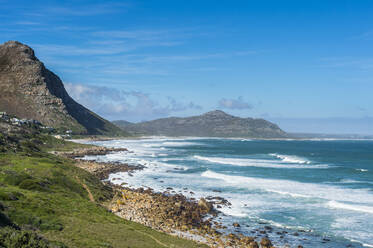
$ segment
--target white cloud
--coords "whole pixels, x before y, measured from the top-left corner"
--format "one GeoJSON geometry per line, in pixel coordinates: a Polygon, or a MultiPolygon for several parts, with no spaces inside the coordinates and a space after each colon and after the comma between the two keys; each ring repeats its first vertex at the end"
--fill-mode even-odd
{"type": "Polygon", "coordinates": [[[236,99],[232,99],[222,98],[223,99],[219,100],[218,105],[219,108],[232,109],[242,110],[243,109],[251,109],[253,108],[252,105],[244,101],[242,97],[241,96],[236,99]]]}
{"type": "Polygon", "coordinates": [[[107,14],[113,13],[121,11],[126,11],[130,5],[128,3],[118,2],[105,2],[107,3],[95,4],[89,4],[81,6],[73,5],[75,6],[69,6],[55,5],[47,6],[42,9],[41,13],[48,13],[48,15],[52,14],[60,16],[91,16],[107,14]]]}
{"type": "Polygon", "coordinates": [[[202,107],[192,102],[186,103],[181,102],[171,97],[166,98],[166,103],[161,104],[157,101],[151,98],[149,94],[137,91],[124,91],[106,87],[96,86],[90,86],[81,84],[65,83],[65,87],[71,97],[81,104],[103,116],[109,119],[122,119],[132,121],[148,120],[162,117],[166,117],[175,112],[180,112],[192,109],[202,109],[202,107]]]}
{"type": "Polygon", "coordinates": [[[343,57],[333,57],[329,58],[322,58],[321,61],[324,62],[323,67],[336,68],[354,68],[362,70],[368,70],[373,69],[373,59],[371,58],[363,58],[343,57]]]}
{"type": "Polygon", "coordinates": [[[159,31],[151,30],[115,30],[113,31],[103,31],[93,32],[91,35],[108,38],[106,37],[125,39],[148,40],[157,40],[162,39],[169,34],[170,31],[164,30],[157,30],[159,31]]]}
{"type": "Polygon", "coordinates": [[[21,21],[14,23],[17,25],[25,25],[29,26],[40,25],[40,24],[39,22],[27,21],[21,21]]]}
{"type": "Polygon", "coordinates": [[[98,55],[110,55],[117,54],[129,51],[132,49],[123,45],[118,45],[106,46],[102,45],[98,46],[86,46],[82,47],[67,45],[49,45],[51,44],[45,45],[36,44],[31,47],[41,51],[43,54],[52,55],[58,55],[56,56],[62,55],[66,56],[67,55],[74,56],[85,55],[89,56],[98,55]]]}

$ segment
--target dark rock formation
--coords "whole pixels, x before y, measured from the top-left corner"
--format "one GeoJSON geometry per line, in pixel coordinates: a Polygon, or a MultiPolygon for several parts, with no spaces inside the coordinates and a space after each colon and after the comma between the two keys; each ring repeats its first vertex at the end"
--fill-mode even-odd
{"type": "Polygon", "coordinates": [[[287,137],[287,134],[276,125],[263,119],[245,118],[236,117],[228,114],[222,111],[216,110],[197,116],[182,118],[173,117],[138,123],[130,123],[126,121],[113,121],[116,125],[129,132],[135,134],[155,135],[174,136],[185,136],[208,137],[239,137],[262,138],[280,138],[287,137]]]}
{"type": "Polygon", "coordinates": [[[260,244],[262,248],[270,248],[272,247],[272,243],[271,242],[268,238],[264,237],[261,241],[260,244]]]}
{"type": "Polygon", "coordinates": [[[31,48],[16,41],[10,41],[0,45],[0,111],[4,111],[22,118],[39,120],[42,124],[58,129],[62,131],[71,130],[76,134],[123,135],[124,132],[108,121],[95,114],[72,99],[66,91],[60,78],[52,72],[45,68],[44,64],[38,60],[31,48]]]}

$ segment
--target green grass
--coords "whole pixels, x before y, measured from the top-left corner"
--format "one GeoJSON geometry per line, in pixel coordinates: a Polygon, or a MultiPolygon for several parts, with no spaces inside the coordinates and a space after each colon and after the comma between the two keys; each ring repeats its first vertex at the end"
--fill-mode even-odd
{"type": "MultiPolygon", "coordinates": [[[[158,232],[139,224],[124,220],[106,210],[100,203],[110,200],[113,194],[112,189],[102,184],[100,180],[87,172],[73,165],[73,161],[52,155],[42,150],[44,149],[51,150],[53,147],[63,151],[80,145],[48,138],[42,138],[42,148],[35,149],[31,147],[32,154],[28,151],[16,153],[0,153],[0,226],[11,226],[6,228],[0,228],[0,247],[64,247],[63,244],[69,247],[139,247],[144,248],[165,247],[156,242],[153,238],[170,247],[206,247],[195,243],[158,232]],[[86,184],[92,193],[96,201],[95,203],[90,201],[87,192],[81,183],[86,184]],[[21,246],[16,245],[20,240],[29,244],[21,246]],[[20,231],[11,227],[18,226],[20,231]]],[[[21,146],[29,146],[27,143],[21,146]]]]}
{"type": "Polygon", "coordinates": [[[85,148],[92,147],[92,145],[85,144],[81,144],[73,142],[60,139],[57,139],[49,135],[43,135],[41,139],[42,139],[42,143],[41,146],[42,150],[47,151],[70,151],[74,149],[81,148],[85,148]]]}

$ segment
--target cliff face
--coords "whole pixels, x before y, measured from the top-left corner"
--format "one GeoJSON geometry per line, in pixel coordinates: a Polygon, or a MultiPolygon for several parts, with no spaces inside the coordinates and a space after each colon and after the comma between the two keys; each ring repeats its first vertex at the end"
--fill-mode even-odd
{"type": "Polygon", "coordinates": [[[73,100],[66,91],[60,78],[52,72],[45,68],[44,64],[37,59],[32,49],[25,45],[15,41],[10,41],[0,45],[0,111],[5,111],[20,118],[35,119],[48,126],[63,130],[72,130],[75,134],[122,135],[124,132],[108,121],[102,118],[73,100]]]}
{"type": "Polygon", "coordinates": [[[202,115],[184,118],[179,118],[173,117],[138,123],[137,124],[124,121],[113,121],[116,125],[133,134],[157,135],[172,136],[185,136],[208,137],[240,137],[263,138],[282,138],[287,137],[287,134],[276,125],[263,119],[243,118],[233,116],[225,113],[225,112],[217,110],[206,113],[202,115]]]}

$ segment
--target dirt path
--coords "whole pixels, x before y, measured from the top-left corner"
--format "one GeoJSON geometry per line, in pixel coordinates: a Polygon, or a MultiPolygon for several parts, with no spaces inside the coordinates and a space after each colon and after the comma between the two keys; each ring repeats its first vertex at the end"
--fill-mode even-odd
{"type": "MultiPolygon", "coordinates": [[[[169,247],[171,247],[166,244],[157,239],[153,236],[145,232],[139,231],[140,230],[135,230],[136,232],[146,235],[151,238],[157,243],[162,246],[169,248],[169,247]]],[[[175,247],[174,245],[173,247],[175,247]]]]}
{"type": "Polygon", "coordinates": [[[87,185],[82,182],[81,181],[78,177],[75,177],[77,180],[83,187],[87,192],[90,200],[91,202],[95,202],[95,200],[90,190],[87,185]]]}
{"type": "MultiPolygon", "coordinates": [[[[165,247],[167,248],[171,247],[166,244],[162,242],[150,234],[143,232],[139,230],[133,230],[135,231],[142,234],[147,236],[154,240],[154,241],[160,245],[165,247]]],[[[95,202],[94,198],[90,190],[87,185],[82,182],[81,181],[78,177],[75,177],[77,180],[84,188],[87,192],[90,200],[91,202],[95,202]]]]}

